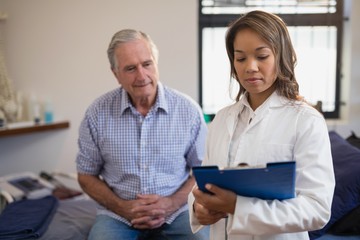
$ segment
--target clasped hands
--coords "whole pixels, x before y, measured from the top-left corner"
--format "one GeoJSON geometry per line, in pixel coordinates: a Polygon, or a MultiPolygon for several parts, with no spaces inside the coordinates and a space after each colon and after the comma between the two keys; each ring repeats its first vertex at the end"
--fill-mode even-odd
{"type": "Polygon", "coordinates": [[[193,206],[196,218],[197,218],[200,224],[205,225],[209,225],[215,223],[229,214],[234,214],[235,210],[236,200],[237,195],[233,192],[228,190],[223,189],[211,184],[206,184],[206,189],[213,194],[206,193],[202,191],[196,186],[192,191],[193,195],[194,195],[195,199],[193,206]]]}
{"type": "Polygon", "coordinates": [[[144,195],[139,194],[135,200],[131,200],[127,201],[126,206],[122,206],[123,210],[123,214],[120,214],[131,222],[132,226],[137,229],[152,229],[157,228],[161,226],[165,223],[165,218],[169,215],[176,210],[170,197],[163,197],[159,195],[154,194],[144,195]]]}

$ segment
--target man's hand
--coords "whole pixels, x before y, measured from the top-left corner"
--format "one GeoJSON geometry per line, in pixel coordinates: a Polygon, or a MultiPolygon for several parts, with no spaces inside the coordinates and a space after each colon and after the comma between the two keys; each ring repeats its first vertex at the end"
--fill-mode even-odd
{"type": "Polygon", "coordinates": [[[116,195],[108,185],[97,176],[82,174],[78,174],[79,183],[85,192],[100,204],[116,214],[125,218],[133,224],[133,227],[141,229],[150,229],[157,228],[165,223],[165,218],[186,203],[188,194],[192,188],[194,180],[190,177],[176,193],[168,197],[162,197],[156,194],[142,195],[138,195],[136,200],[125,200],[116,195]]]}
{"type": "Polygon", "coordinates": [[[138,195],[136,200],[129,201],[128,211],[126,211],[125,216],[132,224],[134,228],[141,229],[151,229],[159,227],[165,223],[165,218],[176,210],[172,204],[172,200],[168,197],[162,197],[158,195],[152,194],[154,195],[138,195]]]}

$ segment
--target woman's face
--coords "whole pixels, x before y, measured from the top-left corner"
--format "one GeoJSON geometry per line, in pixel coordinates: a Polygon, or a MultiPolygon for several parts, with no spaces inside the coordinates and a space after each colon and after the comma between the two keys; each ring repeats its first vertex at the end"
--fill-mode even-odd
{"type": "Polygon", "coordinates": [[[238,32],[235,37],[233,45],[234,45],[234,67],[240,84],[246,89],[249,94],[249,100],[253,100],[261,103],[269,97],[275,89],[274,83],[276,79],[276,66],[275,55],[270,47],[255,31],[246,28],[238,32]]]}

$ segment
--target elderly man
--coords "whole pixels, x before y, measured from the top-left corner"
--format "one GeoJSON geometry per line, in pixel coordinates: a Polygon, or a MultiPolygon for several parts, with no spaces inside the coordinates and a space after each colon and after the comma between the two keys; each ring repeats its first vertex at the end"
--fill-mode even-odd
{"type": "Polygon", "coordinates": [[[208,230],[193,234],[190,228],[187,201],[187,197],[194,184],[194,180],[189,174],[191,167],[201,165],[204,154],[204,148],[207,128],[198,105],[187,96],[165,86],[159,82],[158,63],[158,50],[148,35],[142,32],[130,29],[118,31],[113,37],[108,48],[108,55],[112,70],[121,87],[107,93],[95,100],[87,110],[79,130],[79,152],[77,158],[78,181],[85,192],[99,203],[98,215],[89,235],[89,239],[172,239],[208,239],[208,230]]]}

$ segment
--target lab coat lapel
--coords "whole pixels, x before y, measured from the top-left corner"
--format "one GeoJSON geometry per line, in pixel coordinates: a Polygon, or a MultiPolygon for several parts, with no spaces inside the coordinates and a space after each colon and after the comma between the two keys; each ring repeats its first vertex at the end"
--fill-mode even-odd
{"type": "Polygon", "coordinates": [[[269,115],[272,110],[272,108],[275,108],[283,105],[284,104],[281,99],[283,98],[277,94],[276,90],[263,104],[260,108],[258,112],[256,112],[256,116],[249,125],[247,129],[248,130],[249,130],[257,125],[262,121],[263,121],[266,116],[269,115]]]}
{"type": "Polygon", "coordinates": [[[231,110],[230,110],[228,115],[226,119],[226,124],[227,130],[230,136],[230,140],[232,137],[233,133],[234,133],[238,118],[238,114],[241,112],[244,107],[240,102],[238,102],[233,105],[231,110]]]}
{"type": "Polygon", "coordinates": [[[248,127],[247,130],[248,131],[254,127],[262,121],[263,121],[264,118],[270,113],[270,109],[268,108],[264,109],[264,110],[259,112],[256,116],[251,122],[248,127]]]}

